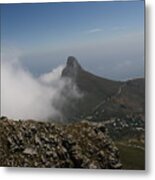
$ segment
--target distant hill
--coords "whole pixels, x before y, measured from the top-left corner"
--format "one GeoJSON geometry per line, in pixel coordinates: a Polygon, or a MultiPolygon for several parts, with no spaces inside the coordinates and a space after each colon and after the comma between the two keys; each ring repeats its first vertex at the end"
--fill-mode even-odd
{"type": "Polygon", "coordinates": [[[140,113],[144,114],[145,108],[144,110],[145,104],[145,82],[144,78],[130,80],[125,82],[109,80],[95,75],[83,69],[74,56],[70,56],[67,60],[66,66],[62,72],[62,79],[67,77],[71,78],[78,88],[81,93],[83,94],[83,98],[76,100],[72,100],[63,108],[63,112],[68,119],[77,119],[88,116],[93,119],[100,121],[107,118],[112,117],[116,117],[123,116],[127,114],[136,113],[140,113]]]}

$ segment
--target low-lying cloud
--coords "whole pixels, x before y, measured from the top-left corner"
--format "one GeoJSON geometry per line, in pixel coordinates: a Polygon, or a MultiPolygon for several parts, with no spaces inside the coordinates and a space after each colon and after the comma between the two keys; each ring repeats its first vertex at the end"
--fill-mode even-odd
{"type": "Polygon", "coordinates": [[[76,98],[80,98],[81,96],[76,86],[70,79],[66,78],[61,78],[61,73],[65,65],[61,65],[55,69],[48,73],[42,74],[39,78],[34,77],[32,73],[25,69],[19,59],[20,59],[19,53],[14,51],[10,52],[5,50],[6,51],[2,51],[1,60],[1,116],[7,116],[14,119],[27,119],[46,120],[50,119],[59,120],[63,120],[64,118],[60,108],[66,103],[68,95],[76,98]],[[69,87],[66,94],[62,93],[65,87],[69,87]]]}

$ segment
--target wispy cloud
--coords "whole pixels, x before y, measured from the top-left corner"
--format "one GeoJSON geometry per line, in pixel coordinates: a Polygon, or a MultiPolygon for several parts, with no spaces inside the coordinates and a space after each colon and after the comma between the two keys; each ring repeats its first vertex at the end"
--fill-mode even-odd
{"type": "Polygon", "coordinates": [[[114,26],[113,29],[115,31],[121,31],[126,29],[126,27],[124,26],[114,26]]]}
{"type": "Polygon", "coordinates": [[[95,33],[103,31],[104,30],[99,28],[96,28],[88,30],[85,32],[90,33],[95,33]]]}

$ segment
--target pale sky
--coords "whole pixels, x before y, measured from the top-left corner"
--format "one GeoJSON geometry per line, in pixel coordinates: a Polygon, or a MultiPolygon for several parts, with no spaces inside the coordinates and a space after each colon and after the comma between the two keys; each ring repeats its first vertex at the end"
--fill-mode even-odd
{"type": "Polygon", "coordinates": [[[98,2],[62,3],[27,4],[6,4],[1,5],[1,45],[2,51],[7,48],[14,47],[22,52],[20,58],[23,65],[36,75],[47,72],[61,64],[65,63],[68,56],[72,55],[75,56],[84,68],[93,73],[111,79],[122,80],[144,76],[144,1],[135,1],[123,2],[98,2]]]}

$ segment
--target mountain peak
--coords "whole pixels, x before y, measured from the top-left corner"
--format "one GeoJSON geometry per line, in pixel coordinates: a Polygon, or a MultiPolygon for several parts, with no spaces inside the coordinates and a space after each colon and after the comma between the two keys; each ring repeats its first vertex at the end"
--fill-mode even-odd
{"type": "Polygon", "coordinates": [[[74,56],[69,56],[67,60],[67,66],[73,68],[81,68],[81,67],[77,60],[74,56]]]}
{"type": "Polygon", "coordinates": [[[71,77],[73,79],[75,79],[77,75],[77,74],[82,68],[80,64],[78,63],[77,59],[73,56],[69,56],[67,59],[66,66],[63,70],[62,72],[62,76],[71,77]]]}

